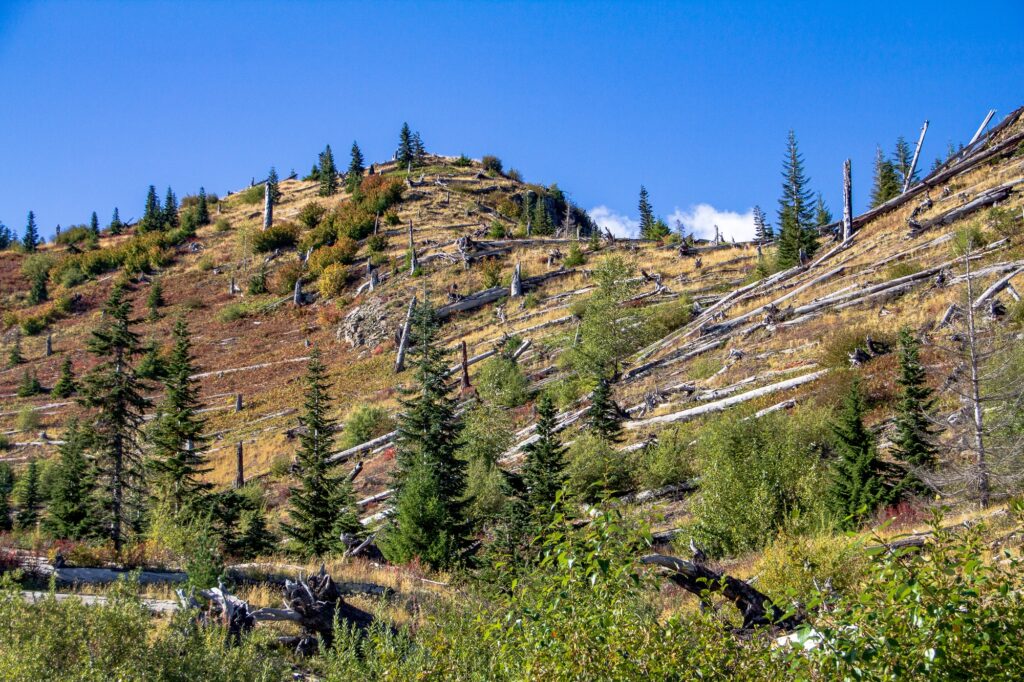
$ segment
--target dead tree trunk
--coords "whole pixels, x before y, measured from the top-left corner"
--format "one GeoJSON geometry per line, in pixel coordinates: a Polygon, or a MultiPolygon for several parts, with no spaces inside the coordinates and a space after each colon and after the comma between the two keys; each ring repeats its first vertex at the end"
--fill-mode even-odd
{"type": "Polygon", "coordinates": [[[241,412],[243,408],[243,398],[241,393],[238,393],[235,395],[234,410],[236,413],[241,412]]]}
{"type": "Polygon", "coordinates": [[[52,342],[52,334],[48,334],[45,341],[45,357],[49,357],[53,355],[52,342]]]}
{"type": "Polygon", "coordinates": [[[409,272],[411,276],[417,271],[418,265],[416,253],[413,236],[413,225],[411,220],[409,226],[409,253],[410,267],[409,272]]]}
{"type": "Polygon", "coordinates": [[[234,483],[234,488],[241,488],[244,484],[244,470],[243,447],[243,443],[239,440],[236,444],[236,473],[234,483]]]}
{"type": "Polygon", "coordinates": [[[273,220],[273,199],[271,186],[268,180],[265,184],[264,211],[263,230],[266,230],[271,227],[273,220]]]}
{"type": "Polygon", "coordinates": [[[297,307],[302,306],[302,278],[298,277],[296,280],[293,293],[293,304],[297,307]]]}
{"type": "Polygon", "coordinates": [[[467,389],[471,387],[468,369],[468,358],[467,345],[465,340],[461,340],[461,354],[462,360],[461,364],[462,380],[461,384],[463,389],[467,389]]]}
{"type": "Polygon", "coordinates": [[[984,434],[983,411],[981,397],[975,308],[971,303],[973,296],[971,269],[970,248],[964,255],[968,305],[966,311],[968,360],[970,371],[970,390],[971,416],[975,442],[979,499],[981,507],[988,507],[990,502],[990,485],[984,434]]]}
{"type": "Polygon", "coordinates": [[[521,265],[518,261],[515,266],[511,282],[510,291],[510,298],[521,297],[523,294],[522,280],[521,273],[521,265]]]}
{"type": "Polygon", "coordinates": [[[851,160],[847,159],[844,163],[843,170],[843,211],[842,238],[843,242],[849,241],[852,236],[852,222],[853,218],[852,197],[852,181],[851,160]]]}
{"type": "Polygon", "coordinates": [[[409,340],[410,328],[413,314],[417,299],[415,294],[410,301],[405,321],[402,330],[396,358],[395,369],[396,373],[403,371],[404,367],[405,355],[409,340]]]}
{"type": "Polygon", "coordinates": [[[916,147],[909,170],[904,180],[902,191],[904,194],[909,189],[916,167],[925,136],[929,125],[929,121],[925,119],[916,147]]]}

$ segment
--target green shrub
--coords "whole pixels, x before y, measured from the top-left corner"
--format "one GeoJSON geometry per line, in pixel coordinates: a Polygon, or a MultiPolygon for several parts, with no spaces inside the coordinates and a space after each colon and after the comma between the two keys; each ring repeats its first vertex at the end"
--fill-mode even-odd
{"type": "Polygon", "coordinates": [[[18,413],[16,419],[16,429],[25,432],[32,431],[38,429],[40,424],[40,416],[38,412],[28,407],[23,407],[18,413]]]}
{"type": "Polygon", "coordinates": [[[273,251],[277,249],[292,247],[297,243],[299,232],[298,227],[290,223],[279,223],[264,230],[254,232],[252,236],[252,247],[255,253],[264,253],[273,251]]]}
{"type": "Polygon", "coordinates": [[[328,266],[336,263],[351,264],[354,260],[359,248],[358,244],[353,240],[347,237],[341,237],[334,245],[320,247],[313,252],[307,262],[307,266],[311,274],[315,276],[320,274],[328,266]]]}
{"type": "Polygon", "coordinates": [[[567,267],[574,267],[582,265],[586,262],[586,258],[578,242],[574,242],[569,248],[569,252],[564,261],[564,265],[567,267]]]}
{"type": "Polygon", "coordinates": [[[954,256],[961,256],[967,253],[983,248],[989,244],[991,240],[988,234],[976,224],[971,224],[957,230],[952,241],[951,249],[954,256]]]}
{"type": "Polygon", "coordinates": [[[452,165],[456,167],[468,167],[472,165],[472,160],[464,154],[461,154],[456,160],[452,162],[452,165]]]}
{"type": "Polygon", "coordinates": [[[262,204],[265,198],[265,186],[262,184],[258,184],[250,187],[238,194],[239,200],[242,204],[249,205],[262,204]]]}
{"type": "Polygon", "coordinates": [[[288,295],[293,293],[296,280],[304,274],[303,266],[298,262],[290,262],[279,267],[274,273],[272,279],[272,292],[281,295],[288,295]]]}
{"type": "Polygon", "coordinates": [[[492,288],[501,285],[501,263],[496,259],[492,258],[485,259],[480,267],[484,288],[492,288]]]}
{"type": "Polygon", "coordinates": [[[369,236],[366,242],[368,251],[374,254],[384,253],[388,246],[388,238],[381,234],[369,236]]]}
{"type": "Polygon", "coordinates": [[[644,343],[649,343],[662,338],[688,323],[692,317],[693,311],[692,302],[688,296],[684,295],[676,299],[651,306],[646,309],[647,318],[643,334],[644,343]]]}
{"type": "Polygon", "coordinates": [[[682,483],[692,480],[696,473],[696,466],[693,442],[697,438],[696,425],[684,424],[667,428],[658,433],[658,444],[642,449],[638,454],[637,479],[638,486],[644,489],[652,489],[667,485],[682,483]]]}
{"type": "Polygon", "coordinates": [[[505,175],[509,179],[519,183],[523,183],[523,177],[520,171],[514,168],[510,168],[505,175]]]}
{"type": "Polygon", "coordinates": [[[315,229],[321,222],[327,213],[327,209],[320,203],[313,201],[303,206],[298,215],[298,222],[308,229],[315,229]]]}
{"type": "Polygon", "coordinates": [[[876,328],[861,326],[854,327],[840,327],[823,339],[817,353],[819,362],[822,366],[832,368],[846,368],[850,366],[849,354],[857,347],[864,348],[866,344],[866,337],[871,336],[873,340],[885,343],[895,348],[897,339],[895,333],[876,328]]]}
{"type": "Polygon", "coordinates": [[[61,231],[55,238],[55,243],[59,245],[80,247],[82,245],[94,244],[95,237],[89,227],[85,225],[78,225],[69,227],[61,231]]]}
{"type": "Polygon", "coordinates": [[[266,270],[262,268],[249,277],[247,288],[247,292],[251,295],[258,295],[268,293],[267,284],[267,279],[266,270]]]}
{"type": "Polygon", "coordinates": [[[378,407],[364,404],[357,407],[345,420],[345,429],[339,441],[340,449],[347,449],[388,433],[395,429],[395,423],[388,410],[378,407]]]}
{"type": "Polygon", "coordinates": [[[393,227],[401,224],[401,220],[398,214],[393,211],[388,211],[384,216],[384,222],[386,226],[393,227]]]}
{"type": "Polygon", "coordinates": [[[347,282],[349,273],[347,267],[340,263],[330,263],[320,274],[317,281],[320,294],[326,297],[336,297],[342,293],[347,282]]]}
{"type": "Polygon", "coordinates": [[[47,328],[50,323],[49,315],[44,313],[39,315],[24,317],[21,322],[21,327],[25,334],[31,336],[37,335],[41,333],[47,328]]]}
{"type": "Polygon", "coordinates": [[[895,263],[887,267],[885,273],[885,279],[890,280],[897,279],[915,274],[921,271],[921,265],[914,261],[905,261],[895,263]]]}
{"type": "Polygon", "coordinates": [[[205,254],[199,258],[197,262],[197,266],[200,271],[207,272],[211,271],[216,265],[214,258],[211,254],[205,254]]]}
{"type": "Polygon", "coordinates": [[[492,239],[504,239],[506,236],[506,230],[504,225],[499,219],[493,219],[488,230],[487,236],[492,239]]]}
{"type": "Polygon", "coordinates": [[[827,582],[840,593],[853,594],[866,574],[869,558],[864,549],[863,542],[844,535],[821,534],[810,536],[784,532],[767,546],[757,562],[755,570],[759,578],[759,589],[771,596],[780,603],[788,603],[795,599],[804,599],[827,582]]]}
{"type": "Polygon", "coordinates": [[[223,233],[228,232],[231,228],[230,223],[224,218],[218,218],[214,224],[214,230],[219,233],[223,233]]]}
{"type": "Polygon", "coordinates": [[[1013,239],[1020,237],[1024,228],[1024,220],[1021,219],[1020,211],[1008,208],[998,207],[992,207],[986,212],[984,220],[986,227],[1002,237],[1013,239]]]}
{"type": "Polygon", "coordinates": [[[569,448],[567,453],[568,469],[568,481],[567,486],[572,493],[587,501],[596,501],[608,494],[625,492],[633,488],[630,457],[618,451],[612,443],[592,433],[582,432],[569,448]]]}
{"type": "Polygon", "coordinates": [[[250,317],[254,317],[263,313],[267,304],[260,300],[248,300],[226,304],[217,314],[217,319],[221,322],[227,323],[250,317]]]}
{"type": "Polygon", "coordinates": [[[475,382],[480,396],[487,402],[504,407],[516,407],[525,403],[529,398],[529,382],[516,361],[502,355],[498,355],[486,361],[477,374],[475,382]]]}
{"type": "Polygon", "coordinates": [[[484,155],[481,161],[484,171],[500,175],[503,171],[503,165],[501,159],[493,155],[484,155]]]}

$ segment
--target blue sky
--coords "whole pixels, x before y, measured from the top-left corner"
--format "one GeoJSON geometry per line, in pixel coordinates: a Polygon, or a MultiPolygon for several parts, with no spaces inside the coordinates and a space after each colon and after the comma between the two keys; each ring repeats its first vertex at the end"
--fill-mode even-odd
{"type": "Polygon", "coordinates": [[[244,186],[268,169],[307,171],[326,142],[343,158],[355,138],[370,161],[391,157],[403,120],[421,132],[428,150],[441,153],[496,154],[531,181],[558,184],[580,205],[604,220],[626,225],[635,217],[638,187],[646,184],[657,212],[667,218],[683,216],[699,231],[718,221],[728,231],[742,231],[748,209],[758,203],[774,218],[786,132],[795,129],[812,182],[838,215],[842,160],[852,157],[856,209],[866,206],[875,144],[891,150],[897,134],[915,140],[924,118],[932,121],[924,151],[924,168],[952,142],[966,142],[990,107],[1001,116],[1024,103],[1024,3],[995,1],[971,8],[960,3],[826,3],[372,2],[350,3],[16,2],[0,2],[0,220],[21,232],[30,208],[47,235],[59,224],[83,223],[95,209],[104,225],[117,205],[123,218],[139,217],[148,184],[184,195],[202,186],[220,193],[244,186]]]}

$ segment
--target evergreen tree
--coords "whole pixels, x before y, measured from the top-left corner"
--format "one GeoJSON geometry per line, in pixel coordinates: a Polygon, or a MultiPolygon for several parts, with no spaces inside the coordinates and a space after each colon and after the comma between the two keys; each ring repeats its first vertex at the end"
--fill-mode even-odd
{"type": "Polygon", "coordinates": [[[778,246],[776,257],[776,266],[780,269],[786,269],[799,263],[801,251],[810,257],[817,248],[817,237],[814,228],[814,217],[809,181],[804,172],[802,156],[799,151],[794,131],[790,130],[788,134],[786,154],[784,158],[782,195],[779,200],[778,223],[779,227],[778,246]]]}
{"type": "Polygon", "coordinates": [[[871,193],[871,208],[876,207],[900,195],[902,190],[895,166],[892,162],[885,158],[879,146],[876,150],[873,187],[871,193]]]}
{"type": "Polygon", "coordinates": [[[532,215],[532,234],[545,236],[553,234],[553,226],[547,210],[547,203],[544,196],[537,196],[533,204],[532,215]]]}
{"type": "Polygon", "coordinates": [[[5,462],[0,462],[0,531],[8,531],[12,529],[12,524],[10,504],[10,497],[14,484],[14,476],[13,471],[9,464],[5,462]]]}
{"type": "Polygon", "coordinates": [[[587,416],[587,423],[588,427],[603,438],[611,442],[618,441],[621,436],[621,420],[620,411],[611,396],[611,384],[607,378],[601,377],[591,396],[592,403],[587,416]]]}
{"type": "Polygon", "coordinates": [[[78,540],[91,535],[96,529],[93,491],[95,483],[92,469],[85,455],[88,445],[88,431],[80,427],[76,419],[68,424],[64,437],[64,443],[58,447],[59,457],[55,477],[50,488],[50,496],[44,526],[53,537],[78,540]]]}
{"type": "Polygon", "coordinates": [[[755,236],[755,240],[762,245],[773,240],[774,236],[771,226],[767,223],[767,218],[763,210],[758,206],[754,206],[753,211],[755,236]]]}
{"type": "Polygon", "coordinates": [[[862,423],[867,408],[857,379],[853,384],[845,400],[844,407],[838,421],[832,424],[838,457],[833,465],[833,478],[830,491],[829,506],[841,524],[847,527],[856,527],[879,507],[892,500],[891,470],[878,456],[874,435],[862,423]]]}
{"type": "Polygon", "coordinates": [[[207,197],[204,186],[199,188],[198,199],[196,207],[196,223],[201,226],[209,224],[211,222],[207,197]]]}
{"type": "Polygon", "coordinates": [[[412,134],[407,123],[403,123],[400,133],[400,141],[397,152],[396,158],[401,169],[405,169],[415,161],[415,152],[412,134]]]}
{"type": "Polygon", "coordinates": [[[94,436],[92,450],[96,458],[97,470],[105,494],[104,505],[108,537],[113,541],[115,550],[119,553],[124,543],[127,529],[135,523],[137,510],[132,507],[141,499],[143,477],[142,454],[139,436],[144,411],[150,403],[142,394],[144,386],[135,373],[131,361],[140,353],[139,336],[131,329],[134,322],[130,317],[131,303],[125,299],[123,287],[114,288],[105,306],[100,327],[93,331],[87,349],[101,361],[84,379],[79,402],[90,411],[90,422],[94,436]]]}
{"type": "Polygon", "coordinates": [[[178,209],[178,204],[176,196],[169,186],[168,186],[162,211],[162,229],[169,229],[177,228],[179,224],[178,209]]]}
{"type": "Polygon", "coordinates": [[[38,520],[42,501],[42,497],[40,492],[38,462],[34,459],[29,465],[20,489],[18,503],[19,507],[16,517],[16,522],[19,529],[28,530],[35,526],[38,520]]]}
{"type": "Polygon", "coordinates": [[[74,378],[72,368],[72,362],[70,356],[65,356],[61,364],[59,377],[52,389],[51,393],[54,397],[61,398],[65,398],[69,397],[77,391],[77,385],[74,378]]]}
{"type": "Polygon", "coordinates": [[[18,397],[29,397],[43,393],[42,387],[35,372],[31,372],[26,368],[23,373],[23,377],[17,391],[18,397]]]}
{"type": "MultiPolygon", "coordinates": [[[[893,165],[897,175],[901,193],[904,185],[907,184],[907,180],[913,158],[913,154],[909,144],[903,136],[898,136],[893,158],[893,165]]],[[[910,179],[909,184],[911,185],[917,182],[918,176],[916,169],[910,179]]]]}
{"type": "Polygon", "coordinates": [[[355,505],[351,484],[346,477],[333,474],[327,460],[331,453],[334,440],[334,421],[329,417],[330,403],[328,377],[318,349],[314,349],[309,361],[305,378],[304,416],[300,420],[304,430],[300,437],[300,448],[295,461],[299,469],[299,486],[291,488],[289,500],[289,522],[283,525],[285,533],[295,542],[301,553],[308,556],[323,557],[339,545],[341,533],[356,535],[361,532],[361,526],[355,513],[355,505]]]}
{"type": "Polygon", "coordinates": [[[279,178],[275,168],[273,165],[268,172],[267,182],[270,186],[271,200],[273,204],[277,204],[280,200],[282,194],[279,187],[279,178]]]}
{"type": "Polygon", "coordinates": [[[154,321],[160,318],[160,314],[159,309],[165,305],[165,301],[162,295],[162,286],[160,278],[153,278],[147,298],[147,306],[149,310],[149,320],[154,321]]]}
{"type": "Polygon", "coordinates": [[[436,315],[428,300],[413,308],[411,356],[415,365],[414,388],[403,391],[394,481],[396,503],[395,512],[381,540],[381,547],[389,561],[404,563],[417,557],[434,568],[445,568],[461,563],[469,543],[470,525],[465,517],[466,465],[457,455],[460,428],[448,373],[447,353],[439,344],[436,315]]]}
{"type": "Polygon", "coordinates": [[[162,485],[164,494],[175,514],[196,511],[212,484],[202,480],[202,475],[210,471],[204,451],[203,431],[205,423],[198,413],[200,407],[198,382],[190,377],[197,372],[191,350],[190,332],[184,319],[178,318],[173,329],[173,348],[164,373],[165,396],[158,408],[150,434],[150,441],[153,447],[153,466],[162,485]]]}
{"type": "Polygon", "coordinates": [[[31,282],[28,300],[31,305],[37,305],[48,300],[48,290],[47,286],[48,274],[48,270],[44,267],[34,267],[30,273],[31,282]]]}
{"type": "Polygon", "coordinates": [[[97,213],[93,211],[90,218],[90,223],[89,228],[92,235],[98,238],[100,235],[100,230],[98,218],[97,213]]]}
{"type": "Polygon", "coordinates": [[[15,240],[14,236],[9,228],[0,221],[0,250],[7,250],[15,240]]]}
{"type": "Polygon", "coordinates": [[[566,479],[565,470],[566,465],[564,457],[565,449],[561,444],[555,429],[556,425],[556,409],[549,395],[545,392],[537,403],[537,423],[536,430],[537,440],[524,448],[526,457],[522,472],[522,477],[525,488],[524,500],[533,519],[542,526],[547,525],[558,510],[555,507],[559,492],[563,487],[566,479]]]}
{"type": "Polygon", "coordinates": [[[822,227],[831,224],[833,221],[833,216],[827,205],[824,201],[820,192],[816,195],[815,212],[815,227],[822,227]]]}
{"type": "Polygon", "coordinates": [[[34,212],[29,210],[25,233],[22,242],[23,247],[25,251],[31,253],[36,251],[40,241],[35,219],[34,212]]]}
{"type": "Polygon", "coordinates": [[[8,367],[14,367],[24,362],[24,360],[21,349],[20,333],[19,335],[16,329],[14,336],[8,355],[8,367]]]}
{"type": "Polygon", "coordinates": [[[364,158],[357,143],[354,140],[350,154],[350,163],[346,175],[346,183],[347,189],[351,192],[355,192],[360,185],[364,175],[364,158]]]}
{"type": "Polygon", "coordinates": [[[645,186],[641,185],[640,189],[638,206],[640,218],[640,225],[639,229],[640,237],[644,238],[648,238],[655,224],[655,220],[652,206],[649,200],[649,196],[645,186]]]}
{"type": "Polygon", "coordinates": [[[148,232],[160,230],[163,224],[163,215],[154,185],[150,185],[147,194],[143,218],[139,221],[138,232],[148,232]]]}
{"type": "Polygon", "coordinates": [[[144,344],[140,347],[141,357],[136,367],[135,371],[137,376],[145,379],[154,380],[160,380],[166,376],[166,370],[164,360],[160,353],[160,348],[155,339],[151,338],[148,342],[144,344]]]}
{"type": "Polygon", "coordinates": [[[421,138],[420,134],[417,130],[412,136],[411,145],[414,160],[418,163],[424,159],[426,153],[424,145],[421,138]]]}
{"type": "Polygon", "coordinates": [[[119,209],[115,206],[111,221],[108,228],[111,235],[118,235],[122,233],[124,225],[119,216],[119,209]]]}
{"type": "Polygon", "coordinates": [[[319,196],[333,196],[337,191],[338,186],[337,175],[337,170],[330,145],[328,144],[320,156],[320,163],[318,173],[318,177],[320,185],[319,190],[319,196]]]}
{"type": "Polygon", "coordinates": [[[899,376],[896,383],[902,388],[895,422],[896,428],[894,455],[900,461],[914,467],[930,467],[935,465],[937,449],[932,440],[934,432],[928,414],[934,405],[933,391],[927,385],[926,374],[919,357],[919,344],[908,328],[902,328],[899,337],[899,376]]]}
{"type": "Polygon", "coordinates": [[[265,513],[263,508],[247,510],[243,512],[240,521],[240,531],[232,547],[232,553],[242,559],[247,560],[258,556],[270,554],[276,547],[277,540],[267,527],[265,513]]]}

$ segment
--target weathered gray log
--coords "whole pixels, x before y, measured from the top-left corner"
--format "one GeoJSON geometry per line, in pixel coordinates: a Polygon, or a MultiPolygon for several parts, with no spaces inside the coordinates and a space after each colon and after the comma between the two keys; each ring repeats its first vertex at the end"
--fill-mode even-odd
{"type": "Polygon", "coordinates": [[[987,126],[996,112],[997,111],[993,109],[989,111],[979,127],[968,143],[966,147],[969,148],[976,143],[987,126]]]}
{"type": "Polygon", "coordinates": [[[362,508],[389,498],[396,492],[392,489],[388,489],[376,494],[371,495],[356,502],[357,507],[362,508]]]}
{"type": "Polygon", "coordinates": [[[364,468],[364,464],[362,460],[359,460],[353,469],[346,478],[348,483],[352,483],[358,476],[364,468]]]}
{"type": "Polygon", "coordinates": [[[265,183],[264,211],[263,222],[263,230],[266,230],[271,227],[273,220],[273,199],[271,185],[269,181],[265,183]]]}
{"type": "Polygon", "coordinates": [[[470,311],[501,299],[508,297],[509,289],[507,288],[498,286],[483,290],[466,296],[459,300],[447,305],[438,308],[436,313],[438,320],[445,320],[454,313],[470,311]]]}
{"type": "MultiPolygon", "coordinates": [[[[21,595],[24,600],[30,603],[37,603],[45,599],[52,598],[58,602],[71,600],[76,601],[88,606],[103,606],[108,604],[111,599],[102,595],[56,593],[37,591],[22,591],[21,595]]],[[[159,615],[174,613],[180,609],[179,603],[171,600],[145,599],[139,600],[152,614],[159,615]]]]}
{"type": "Polygon", "coordinates": [[[1015,186],[1024,180],[1017,179],[1002,185],[986,190],[967,203],[932,219],[911,226],[910,236],[914,237],[933,227],[950,224],[967,216],[981,209],[1007,199],[1015,186]]]}
{"type": "Polygon", "coordinates": [[[843,209],[842,232],[842,240],[847,243],[852,237],[853,214],[852,203],[852,180],[851,159],[846,159],[843,166],[843,209]]]}
{"type": "Polygon", "coordinates": [[[510,291],[510,298],[521,297],[523,294],[521,268],[521,264],[517,262],[514,269],[511,282],[510,291]]]}
{"type": "Polygon", "coordinates": [[[328,457],[326,461],[329,465],[346,461],[352,457],[388,444],[392,442],[397,438],[398,434],[396,430],[347,449],[333,454],[328,457]]]}
{"type": "Polygon", "coordinates": [[[511,358],[515,360],[522,356],[523,353],[530,347],[532,342],[531,339],[525,339],[521,344],[512,354],[511,358]]]}
{"type": "Polygon", "coordinates": [[[414,310],[418,298],[414,295],[410,301],[402,331],[396,357],[395,370],[396,373],[403,371],[404,367],[405,355],[409,341],[411,323],[414,310]]]}
{"type": "Polygon", "coordinates": [[[1011,279],[1024,271],[1024,267],[1019,267],[1002,277],[994,283],[979,296],[973,303],[974,308],[979,308],[987,301],[1009,285],[1011,279]]]}
{"type": "Polygon", "coordinates": [[[244,484],[244,467],[243,444],[241,440],[236,443],[236,472],[234,482],[234,488],[241,488],[244,484]]]}
{"type": "Polygon", "coordinates": [[[906,175],[902,191],[904,194],[909,189],[911,181],[914,175],[922,146],[929,125],[929,121],[925,120],[918,140],[909,170],[906,175]]]}

